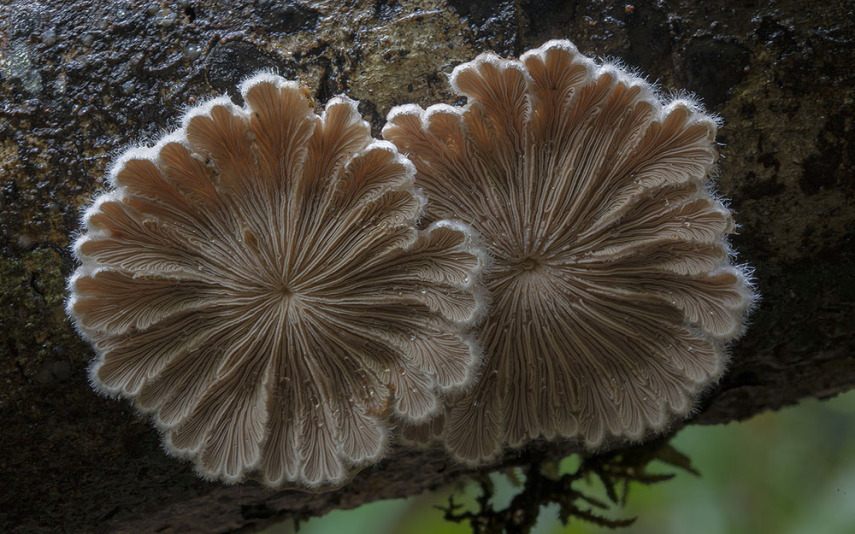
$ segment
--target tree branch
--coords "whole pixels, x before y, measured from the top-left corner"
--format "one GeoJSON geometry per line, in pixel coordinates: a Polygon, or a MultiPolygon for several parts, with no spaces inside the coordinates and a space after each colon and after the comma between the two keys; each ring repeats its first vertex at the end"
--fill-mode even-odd
{"type": "MultiPolygon", "coordinates": [[[[14,0],[0,8],[3,107],[0,123],[0,249],[0,331],[0,451],[0,530],[5,532],[78,531],[152,532],[251,531],[290,516],[303,518],[386,498],[409,496],[491,470],[458,466],[439,451],[398,450],[379,465],[367,468],[341,490],[318,494],[269,490],[254,482],[229,487],[197,479],[188,464],[165,456],[155,430],[126,404],[96,396],[88,385],[86,370],[92,351],[77,337],[63,314],[64,280],[74,266],[67,246],[78,225],[78,211],[101,186],[110,158],[123,147],[174,127],[183,108],[220,92],[233,92],[239,80],[259,68],[271,68],[315,88],[319,103],[342,91],[357,99],[377,133],[390,106],[409,101],[425,105],[452,99],[444,74],[487,49],[514,56],[551,38],[570,38],[585,54],[620,58],[662,84],[694,92],[724,120],[718,189],[731,200],[742,228],[734,241],[740,260],[754,265],[762,301],[744,338],[733,347],[731,369],[719,385],[702,400],[692,421],[677,424],[710,424],[743,419],[811,397],[829,397],[854,386],[855,246],[855,129],[853,125],[853,21],[844,3],[783,1],[738,8],[726,1],[629,4],[587,1],[423,2],[265,2],[212,0],[152,4],[87,0],[51,5],[14,0]]],[[[535,443],[522,452],[510,451],[496,466],[530,466],[577,450],[573,443],[535,443]]],[[[627,444],[611,443],[609,449],[626,453],[627,444]]]]}

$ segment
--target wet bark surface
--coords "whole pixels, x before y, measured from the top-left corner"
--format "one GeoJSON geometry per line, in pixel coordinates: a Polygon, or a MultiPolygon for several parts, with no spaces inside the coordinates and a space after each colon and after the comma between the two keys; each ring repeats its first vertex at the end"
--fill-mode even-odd
{"type": "MultiPolygon", "coordinates": [[[[733,346],[730,371],[701,402],[695,418],[682,424],[708,424],[739,420],[811,397],[826,398],[855,386],[855,263],[855,132],[853,128],[855,23],[851,1],[745,3],[724,1],[647,3],[540,0],[492,2],[451,0],[319,2],[282,0],[123,2],[96,0],[31,2],[8,0],[0,8],[0,287],[0,529],[4,532],[203,532],[252,531],[287,516],[305,516],[391,497],[412,495],[473,474],[436,451],[397,450],[380,465],[368,468],[341,490],[318,494],[269,490],[255,483],[227,486],[198,480],[188,463],[167,457],[160,448],[157,432],[127,404],[95,395],[86,380],[92,350],[78,338],[63,312],[65,280],[75,266],[68,247],[78,229],[80,211],[103,186],[111,159],[131,144],[150,143],[178,125],[184,109],[217,94],[236,96],[239,80],[261,68],[307,83],[319,104],[342,92],[361,101],[360,110],[378,134],[387,110],[399,103],[456,102],[445,77],[455,65],[489,49],[513,57],[552,38],[570,38],[585,54],[616,60],[643,73],[664,89],[692,92],[722,119],[718,191],[730,200],[741,228],[732,241],[742,261],[752,264],[762,298],[745,336],[733,346]]],[[[575,449],[567,444],[535,444],[526,454],[509,453],[503,464],[523,464],[534,456],[558,457],[575,449]]]]}

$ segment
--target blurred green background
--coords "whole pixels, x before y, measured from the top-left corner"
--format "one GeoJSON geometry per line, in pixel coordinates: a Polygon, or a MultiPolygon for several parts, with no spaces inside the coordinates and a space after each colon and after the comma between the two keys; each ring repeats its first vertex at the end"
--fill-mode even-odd
{"type": "MultiPolygon", "coordinates": [[[[556,507],[543,507],[534,534],[602,534],[609,532],[632,534],[855,534],[855,390],[828,401],[811,400],[775,413],[764,413],[746,422],[717,426],[691,426],[681,431],[672,443],[676,448],[689,456],[701,477],[680,471],[673,480],[649,486],[631,484],[627,506],[606,512],[609,518],[639,517],[633,526],[615,531],[572,520],[566,527],[559,524],[556,507]]],[[[300,534],[470,534],[469,525],[446,522],[435,506],[447,504],[449,495],[455,492],[455,502],[472,505],[479,490],[474,484],[404,499],[377,502],[349,511],[337,511],[300,525],[300,534]]],[[[496,492],[493,502],[497,509],[507,504],[516,491],[507,476],[495,474],[496,492]]],[[[265,534],[291,534],[294,530],[291,521],[267,530],[265,534]]],[[[604,499],[602,488],[592,481],[585,493],[604,499]]],[[[651,471],[667,473],[677,469],[656,463],[651,471]]]]}

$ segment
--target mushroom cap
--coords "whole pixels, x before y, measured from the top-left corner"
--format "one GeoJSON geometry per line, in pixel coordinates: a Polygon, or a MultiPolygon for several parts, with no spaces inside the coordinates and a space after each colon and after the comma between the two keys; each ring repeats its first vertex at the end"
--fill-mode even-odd
{"type": "Polygon", "coordinates": [[[470,382],[481,353],[469,331],[485,307],[478,281],[485,258],[466,225],[439,220],[420,230],[416,225],[425,204],[413,181],[413,166],[388,142],[373,140],[353,101],[340,96],[329,101],[322,116],[316,115],[306,89],[271,74],[258,74],[242,84],[243,108],[222,97],[188,111],[181,129],[149,148],[133,148],[118,159],[110,173],[111,186],[84,214],[85,231],[73,249],[81,264],[69,281],[67,312],[98,354],[90,370],[95,390],[130,399],[160,427],[167,451],[194,460],[201,476],[235,483],[255,471],[266,486],[318,487],[340,484],[359,466],[383,457],[392,420],[421,421],[441,408],[440,396],[470,382]]]}
{"type": "MultiPolygon", "coordinates": [[[[469,222],[482,235],[492,259],[491,272],[484,278],[493,302],[479,334],[486,356],[478,384],[451,401],[445,416],[445,444],[455,458],[473,465],[491,460],[505,443],[515,447],[538,437],[580,438],[589,449],[598,447],[609,437],[637,439],[666,426],[675,415],[688,413],[698,393],[721,376],[727,359],[726,343],[741,333],[745,314],[754,297],[745,268],[734,265],[725,237],[735,229],[729,210],[709,190],[710,175],[716,158],[716,121],[684,98],[663,102],[645,81],[609,65],[598,66],[567,41],[551,41],[511,61],[489,53],[457,67],[451,75],[451,87],[469,101],[464,107],[436,105],[424,110],[413,104],[392,109],[382,135],[410,157],[417,169],[416,181],[428,198],[425,221],[452,218],[469,222]]],[[[409,435],[421,435],[408,426],[409,435]]]]}

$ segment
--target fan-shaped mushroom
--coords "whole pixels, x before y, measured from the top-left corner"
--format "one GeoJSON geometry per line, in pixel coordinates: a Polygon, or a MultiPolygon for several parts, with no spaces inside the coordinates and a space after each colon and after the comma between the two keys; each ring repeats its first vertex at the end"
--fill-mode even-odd
{"type": "Polygon", "coordinates": [[[442,221],[417,229],[424,202],[413,182],[413,166],[388,142],[373,140],[353,101],[343,97],[332,98],[319,118],[304,88],[273,75],[260,74],[242,84],[243,108],[222,97],[189,111],[182,128],[150,149],[134,148],[121,157],[110,172],[111,187],[84,214],[85,232],[74,245],[81,264],[69,281],[68,313],[99,355],[90,372],[95,389],[130,399],[161,428],[168,452],[193,459],[201,476],[235,482],[256,469],[266,485],[320,486],[341,483],[353,467],[384,456],[390,415],[416,422],[438,411],[438,395],[470,382],[480,352],[467,331],[484,308],[477,281],[484,260],[465,225],[442,221]]]}
{"type": "Polygon", "coordinates": [[[638,438],[667,424],[674,414],[687,414],[697,393],[720,377],[726,358],[725,344],[742,331],[744,313],[754,298],[744,268],[733,265],[725,237],[735,228],[729,210],[707,189],[715,158],[715,121],[685,99],[663,102],[646,82],[609,65],[598,66],[567,41],[552,41],[511,61],[487,53],[453,70],[451,87],[469,100],[465,107],[408,105],[392,109],[382,135],[410,157],[417,169],[416,182],[428,196],[427,221],[449,218],[470,222],[483,236],[494,263],[485,281],[493,301],[479,337],[487,354],[479,383],[451,403],[446,415],[446,445],[458,459],[472,464],[490,460],[504,443],[516,447],[536,437],[581,437],[589,447],[597,447],[608,436],[638,438]]]}

